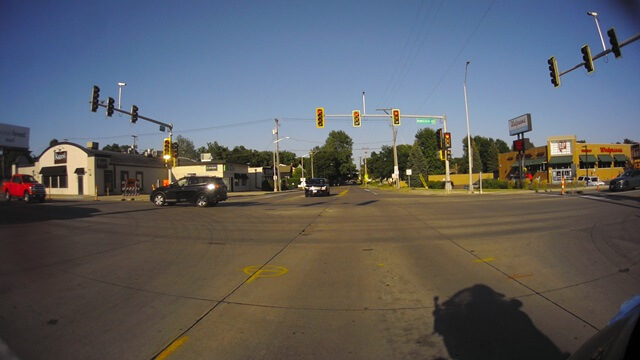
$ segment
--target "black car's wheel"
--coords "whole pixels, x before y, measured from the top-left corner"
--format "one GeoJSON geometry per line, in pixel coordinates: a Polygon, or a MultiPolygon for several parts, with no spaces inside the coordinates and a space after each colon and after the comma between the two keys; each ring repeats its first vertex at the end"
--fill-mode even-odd
{"type": "Polygon", "coordinates": [[[156,193],[153,199],[153,203],[158,206],[162,206],[166,204],[166,196],[162,193],[156,193]]]}
{"type": "Polygon", "coordinates": [[[11,196],[8,190],[5,193],[5,200],[7,201],[11,201],[11,196]]]}
{"type": "Polygon", "coordinates": [[[206,194],[202,193],[201,193],[197,195],[196,200],[196,205],[200,207],[207,207],[209,204],[208,198],[207,198],[206,194]]]}
{"type": "Polygon", "coordinates": [[[28,192],[26,190],[23,196],[23,199],[25,203],[29,203],[30,201],[30,196],[28,192]]]}

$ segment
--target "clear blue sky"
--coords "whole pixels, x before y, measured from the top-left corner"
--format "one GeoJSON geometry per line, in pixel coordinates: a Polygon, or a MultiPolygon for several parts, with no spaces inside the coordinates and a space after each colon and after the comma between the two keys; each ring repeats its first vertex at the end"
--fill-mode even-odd
{"type": "MultiPolygon", "coordinates": [[[[553,0],[526,1],[486,0],[460,1],[38,1],[4,0],[0,1],[0,122],[31,128],[30,149],[38,157],[52,138],[80,143],[95,140],[102,146],[113,143],[132,144],[132,135],[138,135],[138,148],[161,148],[163,136],[157,126],[143,121],[131,125],[127,116],[107,118],[103,108],[92,114],[89,104],[92,84],[101,87],[101,99],[118,96],[118,82],[124,82],[122,108],[138,105],[140,114],[174,124],[176,135],[186,136],[198,147],[214,141],[231,148],[238,145],[262,151],[273,149],[273,118],[280,118],[280,124],[281,148],[301,154],[324,142],[330,130],[345,130],[354,141],[354,161],[364,154],[362,148],[377,152],[381,146],[391,144],[392,135],[388,122],[365,120],[361,128],[352,128],[350,119],[328,119],[325,129],[314,128],[314,108],[323,106],[328,114],[343,114],[362,108],[362,91],[366,92],[367,113],[374,113],[376,108],[400,108],[403,114],[447,115],[456,157],[461,155],[466,128],[463,87],[466,60],[470,62],[467,84],[472,135],[499,138],[511,143],[506,121],[525,113],[532,113],[533,131],[527,134],[536,146],[545,144],[548,136],[573,135],[592,143],[620,142],[626,137],[640,142],[640,40],[622,49],[623,59],[597,59],[593,75],[581,68],[562,77],[562,87],[555,89],[551,84],[546,60],[554,54],[562,71],[581,62],[580,46],[590,44],[593,54],[603,50],[594,20],[586,11],[597,11],[608,48],[607,29],[614,26],[621,41],[640,32],[640,2],[553,0]]],[[[419,127],[414,120],[403,119],[397,142],[411,144],[419,127]]]]}

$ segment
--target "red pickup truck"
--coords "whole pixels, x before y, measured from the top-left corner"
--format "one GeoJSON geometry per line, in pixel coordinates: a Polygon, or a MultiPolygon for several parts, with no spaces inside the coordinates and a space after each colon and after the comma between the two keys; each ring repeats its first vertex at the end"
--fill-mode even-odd
{"type": "Polygon", "coordinates": [[[10,201],[12,197],[21,198],[27,203],[36,198],[39,202],[44,202],[46,197],[46,191],[44,185],[40,184],[33,176],[22,174],[14,174],[10,180],[3,182],[2,191],[7,201],[10,201]]]}

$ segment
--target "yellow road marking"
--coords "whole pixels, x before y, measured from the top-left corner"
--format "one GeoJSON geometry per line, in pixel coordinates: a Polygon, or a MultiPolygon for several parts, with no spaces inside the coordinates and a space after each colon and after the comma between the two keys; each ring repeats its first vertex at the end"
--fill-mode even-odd
{"type": "Polygon", "coordinates": [[[382,263],[378,263],[377,266],[382,267],[384,267],[384,264],[382,263]]]}
{"type": "Polygon", "coordinates": [[[280,266],[272,265],[265,265],[264,267],[258,266],[251,266],[241,269],[245,274],[250,275],[246,282],[247,283],[252,283],[256,278],[274,277],[283,275],[287,273],[288,269],[284,267],[280,266]]]}
{"type": "Polygon", "coordinates": [[[473,260],[473,262],[479,263],[480,262],[486,262],[496,260],[493,258],[490,257],[486,258],[473,260]]]}
{"type": "Polygon", "coordinates": [[[349,190],[345,190],[341,192],[340,192],[338,196],[341,197],[345,195],[349,190]]]}
{"type": "Polygon", "coordinates": [[[162,360],[166,358],[171,354],[177,350],[188,338],[187,336],[183,336],[176,340],[156,357],[155,360],[162,360]]]}
{"type": "Polygon", "coordinates": [[[509,275],[507,276],[511,279],[514,279],[526,277],[533,276],[533,274],[529,273],[531,274],[517,274],[509,275]]]}

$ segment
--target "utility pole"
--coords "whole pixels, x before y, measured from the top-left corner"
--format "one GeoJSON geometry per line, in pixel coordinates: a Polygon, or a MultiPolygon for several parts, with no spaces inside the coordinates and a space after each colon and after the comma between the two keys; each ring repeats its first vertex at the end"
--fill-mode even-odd
{"type": "Polygon", "coordinates": [[[137,135],[131,135],[133,139],[133,150],[135,154],[137,149],[136,141],[138,137],[137,135]]]}
{"type": "Polygon", "coordinates": [[[275,142],[276,148],[275,147],[274,178],[274,191],[280,191],[280,186],[279,155],[279,134],[278,129],[279,125],[279,121],[276,117],[275,121],[275,125],[274,134],[276,138],[275,142]]]}
{"type": "Polygon", "coordinates": [[[311,167],[311,178],[314,178],[314,169],[313,158],[314,152],[310,151],[311,167]]]}

